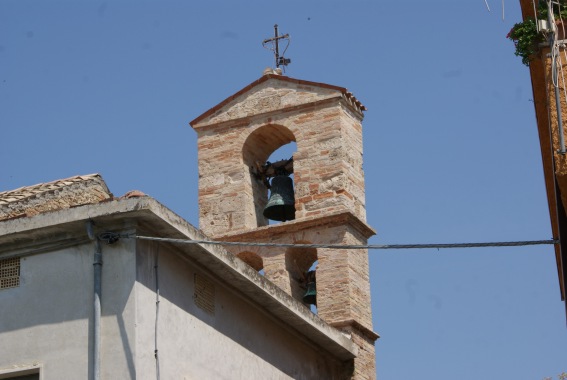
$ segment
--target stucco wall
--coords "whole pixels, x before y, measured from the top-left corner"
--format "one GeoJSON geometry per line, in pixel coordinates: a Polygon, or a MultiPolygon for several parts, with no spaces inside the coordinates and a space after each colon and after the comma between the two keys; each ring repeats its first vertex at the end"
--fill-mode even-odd
{"type": "Polygon", "coordinates": [[[154,332],[156,312],[155,273],[154,268],[156,255],[159,250],[158,271],[160,298],[157,336],[160,371],[162,378],[173,379],[334,379],[344,378],[345,365],[337,361],[324,351],[313,346],[291,329],[273,318],[252,302],[244,298],[209,272],[192,264],[164,246],[139,243],[138,260],[138,282],[136,286],[137,312],[137,372],[140,379],[155,379],[156,363],[154,355],[154,332]],[[195,275],[214,286],[214,312],[208,312],[198,307],[194,299],[195,285],[195,275]]]}
{"type": "MultiPolygon", "coordinates": [[[[92,379],[93,260],[94,245],[87,244],[75,247],[21,258],[20,287],[0,290],[0,370],[35,364],[40,364],[43,380],[58,379],[92,379]]],[[[102,293],[102,377],[126,379],[134,376],[134,302],[132,291],[135,278],[134,253],[131,243],[122,241],[114,247],[103,247],[104,257],[102,293]]]]}
{"type": "MultiPolygon", "coordinates": [[[[160,297],[157,337],[161,379],[232,379],[236,378],[303,379],[346,379],[352,365],[340,361],[280,321],[207,270],[191,262],[166,246],[123,239],[112,245],[102,245],[103,254],[101,379],[156,379],[155,341],[156,295],[155,259],[159,252],[158,270],[160,297]],[[195,274],[215,294],[199,307],[195,299],[195,274]]],[[[93,265],[94,247],[91,243],[75,247],[23,257],[21,261],[21,282],[19,287],[0,290],[0,373],[10,368],[40,365],[42,380],[61,379],[92,379],[93,313],[93,265]]]]}

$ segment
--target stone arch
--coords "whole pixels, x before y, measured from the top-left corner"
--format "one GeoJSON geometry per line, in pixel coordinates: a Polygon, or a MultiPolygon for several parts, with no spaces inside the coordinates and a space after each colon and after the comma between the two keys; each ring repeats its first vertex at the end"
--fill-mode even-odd
{"type": "MultiPolygon", "coordinates": [[[[290,288],[292,297],[300,301],[301,301],[306,290],[306,275],[310,268],[318,259],[317,249],[315,248],[292,247],[287,249],[285,253],[285,267],[289,274],[290,288]]],[[[307,241],[297,241],[296,244],[311,244],[307,241]]]]}
{"type": "Polygon", "coordinates": [[[259,272],[264,268],[264,265],[262,257],[256,253],[249,251],[243,251],[236,254],[237,257],[246,263],[250,266],[255,270],[259,272]]]}
{"type": "Polygon", "coordinates": [[[243,145],[242,152],[243,163],[249,168],[248,172],[257,225],[258,227],[267,225],[268,221],[263,215],[263,210],[268,200],[268,190],[262,181],[256,178],[253,173],[256,172],[257,165],[263,165],[273,152],[284,145],[296,141],[295,136],[291,130],[281,125],[271,124],[267,124],[256,129],[247,137],[243,145]]]}

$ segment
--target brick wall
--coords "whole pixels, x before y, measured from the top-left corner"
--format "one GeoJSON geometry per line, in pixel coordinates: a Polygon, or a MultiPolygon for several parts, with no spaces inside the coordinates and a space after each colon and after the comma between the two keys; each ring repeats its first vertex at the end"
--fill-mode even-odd
{"type": "MultiPolygon", "coordinates": [[[[198,133],[200,229],[211,237],[224,240],[279,243],[365,244],[374,231],[366,225],[364,178],[362,166],[362,112],[342,90],[331,86],[271,78],[239,92],[191,123],[198,133]],[[268,189],[251,173],[256,164],[264,164],[272,152],[291,141],[296,141],[297,149],[293,156],[296,220],[270,226],[261,213],[267,201],[268,189]]],[[[263,270],[266,277],[293,297],[301,301],[305,288],[305,273],[313,263],[317,262],[317,310],[320,317],[328,323],[345,331],[361,349],[354,365],[354,378],[366,379],[375,377],[374,350],[373,342],[378,337],[372,331],[368,258],[367,250],[263,247],[228,247],[230,251],[258,270],[263,270]]]]}
{"type": "Polygon", "coordinates": [[[293,141],[297,142],[297,151],[294,155],[294,170],[296,205],[296,219],[314,217],[342,210],[349,210],[365,221],[364,180],[362,161],[361,115],[356,116],[343,100],[340,93],[330,94],[315,87],[299,86],[296,90],[266,87],[273,81],[267,81],[251,95],[244,94],[234,100],[223,112],[217,113],[211,119],[194,126],[198,133],[200,228],[210,236],[218,236],[230,232],[250,230],[267,224],[261,213],[267,200],[267,190],[263,184],[251,175],[250,168],[255,162],[264,163],[272,152],[281,146],[293,141]],[[276,94],[285,99],[286,108],[279,110],[273,108],[284,101],[276,102],[276,94]],[[253,108],[259,104],[264,104],[266,109],[253,108]]]}

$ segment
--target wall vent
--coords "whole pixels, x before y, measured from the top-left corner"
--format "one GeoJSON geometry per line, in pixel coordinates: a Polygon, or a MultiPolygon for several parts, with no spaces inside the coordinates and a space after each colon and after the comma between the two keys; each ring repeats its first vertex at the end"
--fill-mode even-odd
{"type": "Polygon", "coordinates": [[[203,310],[208,313],[214,315],[215,313],[215,290],[214,283],[203,277],[195,273],[194,278],[194,294],[193,298],[196,305],[203,310]]]}
{"type": "Polygon", "coordinates": [[[20,258],[10,258],[6,259],[0,260],[0,289],[4,289],[18,287],[20,284],[20,258]]]}

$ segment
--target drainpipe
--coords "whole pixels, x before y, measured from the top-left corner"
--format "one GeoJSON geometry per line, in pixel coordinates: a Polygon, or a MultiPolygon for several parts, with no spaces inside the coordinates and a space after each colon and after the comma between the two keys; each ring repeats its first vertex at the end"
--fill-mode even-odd
{"type": "Polygon", "coordinates": [[[94,304],[93,333],[93,380],[100,380],[100,340],[101,332],[100,334],[101,318],[101,287],[102,263],[102,252],[99,239],[94,234],[94,222],[90,220],[87,223],[87,232],[90,239],[94,241],[95,245],[94,262],[93,264],[94,268],[94,304]]]}
{"type": "Polygon", "coordinates": [[[557,68],[557,60],[554,53],[555,49],[556,35],[557,35],[556,31],[557,27],[555,24],[555,22],[551,6],[551,2],[548,1],[548,18],[549,26],[551,29],[550,37],[550,41],[552,65],[552,81],[554,85],[555,98],[557,115],[560,146],[559,154],[565,155],[566,151],[565,146],[564,133],[562,123],[562,113],[560,99],[558,71],[557,68]]]}

